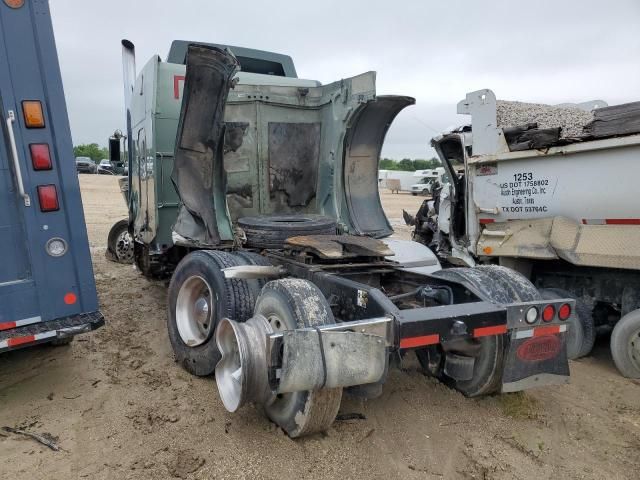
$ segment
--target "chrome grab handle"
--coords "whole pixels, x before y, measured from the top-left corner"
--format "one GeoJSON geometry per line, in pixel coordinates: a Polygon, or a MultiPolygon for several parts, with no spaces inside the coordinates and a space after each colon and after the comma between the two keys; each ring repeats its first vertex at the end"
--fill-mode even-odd
{"type": "Polygon", "coordinates": [[[15,112],[9,109],[8,114],[7,123],[13,163],[20,196],[23,198],[25,207],[29,207],[31,204],[30,197],[25,191],[18,157],[16,143],[13,128],[13,123],[15,120],[15,112]]]}

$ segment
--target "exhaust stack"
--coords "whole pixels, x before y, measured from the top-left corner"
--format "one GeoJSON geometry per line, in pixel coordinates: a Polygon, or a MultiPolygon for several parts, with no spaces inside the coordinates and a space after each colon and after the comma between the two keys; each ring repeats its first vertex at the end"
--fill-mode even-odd
{"type": "MultiPolygon", "coordinates": [[[[129,166],[131,166],[133,153],[132,142],[131,102],[136,79],[135,48],[134,44],[128,40],[124,39],[121,41],[122,47],[123,79],[126,122],[127,148],[127,158],[129,166]]],[[[131,168],[129,168],[129,181],[131,176],[131,168]]]]}

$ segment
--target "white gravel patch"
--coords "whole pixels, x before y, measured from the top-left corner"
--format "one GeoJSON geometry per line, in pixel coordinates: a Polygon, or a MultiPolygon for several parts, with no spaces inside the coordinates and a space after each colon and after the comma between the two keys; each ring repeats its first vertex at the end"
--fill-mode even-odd
{"type": "Polygon", "coordinates": [[[564,138],[580,136],[583,132],[583,127],[588,123],[593,120],[593,114],[578,108],[564,107],[556,107],[550,105],[498,100],[497,103],[497,124],[499,128],[522,126],[528,123],[537,123],[540,129],[561,127],[561,137],[564,138]]]}

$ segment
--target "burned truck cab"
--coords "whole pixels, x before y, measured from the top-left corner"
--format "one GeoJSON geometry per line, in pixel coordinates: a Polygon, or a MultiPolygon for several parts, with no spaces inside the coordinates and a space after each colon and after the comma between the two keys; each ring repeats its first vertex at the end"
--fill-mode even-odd
{"type": "Polygon", "coordinates": [[[233,412],[249,401],[261,405],[268,417],[294,438],[327,429],[335,419],[344,390],[370,399],[380,394],[392,359],[415,352],[424,370],[470,397],[567,382],[569,374],[564,341],[566,313],[573,308],[572,300],[543,301],[534,286],[513,271],[497,267],[442,270],[434,255],[423,245],[388,237],[394,232],[381,206],[377,177],[380,150],[390,123],[403,108],[415,102],[410,96],[376,96],[374,71],[325,85],[295,78],[244,72],[233,50],[202,44],[187,46],[186,65],[163,63],[156,57],[145,66],[132,89],[130,138],[137,139],[131,163],[130,228],[137,246],[137,263],[144,274],[171,274],[168,295],[168,334],[177,363],[194,375],[214,375],[225,407],[233,412]],[[536,327],[544,328],[549,338],[532,339],[536,327]]]}

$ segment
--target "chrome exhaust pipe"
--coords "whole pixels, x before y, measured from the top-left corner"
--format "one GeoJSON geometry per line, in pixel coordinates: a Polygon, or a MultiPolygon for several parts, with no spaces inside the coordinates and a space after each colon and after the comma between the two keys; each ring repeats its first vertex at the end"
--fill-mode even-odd
{"type": "Polygon", "coordinates": [[[123,80],[124,92],[125,111],[126,117],[127,153],[129,167],[129,178],[131,175],[131,169],[133,153],[133,149],[131,113],[131,105],[136,78],[135,47],[131,41],[125,39],[121,40],[122,48],[123,80]]]}
{"type": "Polygon", "coordinates": [[[249,402],[254,402],[260,404],[266,403],[272,395],[268,379],[268,373],[266,343],[267,335],[273,333],[271,326],[265,317],[261,315],[256,315],[245,322],[241,323],[225,318],[221,320],[216,330],[216,341],[222,356],[215,369],[215,377],[220,396],[226,409],[231,412],[237,411],[240,407],[249,402]]]}

